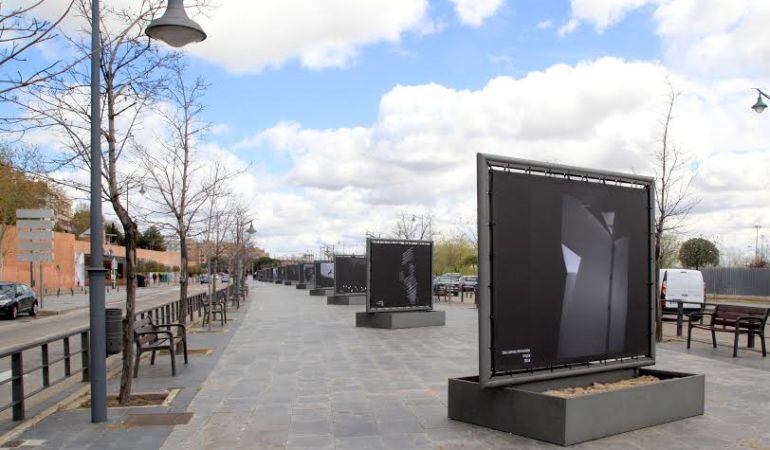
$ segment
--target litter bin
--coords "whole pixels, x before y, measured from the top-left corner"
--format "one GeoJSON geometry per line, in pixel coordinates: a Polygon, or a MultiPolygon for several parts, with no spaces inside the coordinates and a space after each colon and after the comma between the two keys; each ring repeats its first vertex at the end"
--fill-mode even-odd
{"type": "Polygon", "coordinates": [[[106,332],[106,351],[107,355],[111,355],[121,353],[123,349],[122,332],[122,310],[119,308],[105,308],[106,332]]]}
{"type": "Polygon", "coordinates": [[[142,274],[137,274],[137,287],[145,287],[147,286],[146,277],[147,279],[146,275],[142,274]]]}

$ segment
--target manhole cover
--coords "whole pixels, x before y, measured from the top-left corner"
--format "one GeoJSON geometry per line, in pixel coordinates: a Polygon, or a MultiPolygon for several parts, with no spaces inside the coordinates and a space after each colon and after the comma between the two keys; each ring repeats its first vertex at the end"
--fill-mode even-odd
{"type": "Polygon", "coordinates": [[[188,423],[192,417],[193,413],[152,413],[150,414],[129,414],[124,423],[127,426],[133,427],[156,426],[166,426],[183,425],[188,423]]]}

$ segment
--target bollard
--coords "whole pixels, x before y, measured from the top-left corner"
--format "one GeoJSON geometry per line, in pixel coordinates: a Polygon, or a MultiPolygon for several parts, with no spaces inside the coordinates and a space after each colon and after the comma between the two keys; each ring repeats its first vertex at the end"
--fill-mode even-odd
{"type": "Polygon", "coordinates": [[[682,336],[683,316],[683,304],[680,300],[677,303],[677,322],[676,335],[680,337],[682,336]]]}

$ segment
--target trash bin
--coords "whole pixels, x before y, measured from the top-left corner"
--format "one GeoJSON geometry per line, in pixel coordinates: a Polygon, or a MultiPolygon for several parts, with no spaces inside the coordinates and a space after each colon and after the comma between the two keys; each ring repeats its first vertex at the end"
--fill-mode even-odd
{"type": "Polygon", "coordinates": [[[142,274],[137,274],[137,287],[145,287],[147,286],[146,277],[147,279],[146,275],[142,274]]]}
{"type": "Polygon", "coordinates": [[[119,308],[105,308],[106,332],[106,352],[108,356],[111,355],[121,353],[123,349],[122,332],[122,310],[119,308]]]}

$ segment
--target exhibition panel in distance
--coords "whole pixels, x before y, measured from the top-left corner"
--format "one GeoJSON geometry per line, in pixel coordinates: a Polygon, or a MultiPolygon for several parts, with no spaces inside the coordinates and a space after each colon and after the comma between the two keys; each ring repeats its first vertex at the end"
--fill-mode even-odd
{"type": "Polygon", "coordinates": [[[366,272],[367,264],[366,256],[362,255],[336,255],[334,261],[334,289],[335,295],[348,295],[365,294],[367,289],[367,276],[366,272]]]}
{"type": "Polygon", "coordinates": [[[380,239],[369,238],[367,242],[368,278],[367,305],[366,312],[391,311],[427,310],[432,309],[432,267],[433,245],[431,241],[380,239]]]}

